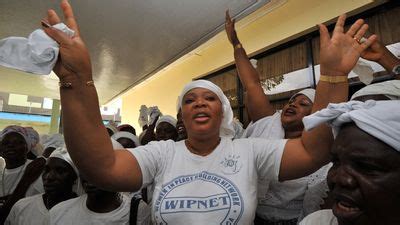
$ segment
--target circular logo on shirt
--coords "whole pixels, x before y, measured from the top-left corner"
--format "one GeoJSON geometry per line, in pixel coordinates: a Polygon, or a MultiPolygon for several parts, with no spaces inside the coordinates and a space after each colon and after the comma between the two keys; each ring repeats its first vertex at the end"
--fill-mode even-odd
{"type": "Polygon", "coordinates": [[[203,224],[237,224],[243,212],[243,199],[237,187],[229,180],[223,177],[204,171],[196,174],[181,176],[174,179],[163,186],[154,204],[156,224],[189,224],[195,222],[203,221],[203,224]]]}

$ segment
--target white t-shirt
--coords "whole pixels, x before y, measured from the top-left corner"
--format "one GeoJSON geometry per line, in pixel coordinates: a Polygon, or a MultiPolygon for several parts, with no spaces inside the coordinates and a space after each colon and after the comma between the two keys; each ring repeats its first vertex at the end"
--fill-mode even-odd
{"type": "MultiPolygon", "coordinates": [[[[5,168],[2,172],[2,174],[0,178],[0,196],[6,196],[12,194],[22,177],[25,171],[27,165],[31,162],[33,162],[31,160],[27,160],[25,164],[19,167],[13,169],[9,169],[5,168]]],[[[41,176],[39,176],[37,180],[32,183],[28,189],[25,195],[26,197],[35,195],[37,194],[44,193],[44,190],[41,176]]]]}
{"type": "Polygon", "coordinates": [[[106,213],[97,213],[92,211],[87,208],[86,204],[87,198],[87,194],[83,195],[63,202],[53,207],[50,211],[50,225],[75,225],[80,224],[91,225],[89,224],[98,225],[129,225],[130,199],[123,195],[123,200],[121,205],[116,209],[110,212],[106,213]]]}
{"type": "MultiPolygon", "coordinates": [[[[330,166],[324,166],[319,170],[308,176],[298,179],[283,182],[273,181],[267,185],[266,182],[259,182],[259,194],[257,210],[257,215],[264,219],[273,221],[282,220],[288,220],[302,217],[303,213],[303,199],[310,185],[315,185],[315,183],[322,182],[325,178],[330,166]]],[[[281,121],[281,111],[277,111],[275,114],[263,118],[248,126],[242,138],[252,137],[254,138],[277,139],[284,139],[285,133],[281,121]]]]}
{"type": "Polygon", "coordinates": [[[154,224],[189,224],[193,225],[216,224],[240,224],[247,225],[253,223],[257,201],[257,179],[262,178],[267,182],[278,179],[281,160],[286,140],[280,140],[268,141],[260,139],[236,139],[232,141],[228,138],[221,138],[221,142],[212,153],[206,156],[201,156],[191,153],[186,147],[184,141],[176,142],[170,141],[152,142],[148,145],[129,150],[138,160],[142,173],[144,187],[153,183],[154,189],[152,207],[152,218],[154,224]]]}
{"type": "Polygon", "coordinates": [[[45,205],[43,201],[42,194],[38,194],[30,197],[24,198],[18,201],[12,208],[5,222],[5,225],[30,225],[37,224],[44,225],[48,224],[49,216],[49,212],[45,205]]]}
{"type": "Polygon", "coordinates": [[[313,213],[304,218],[299,224],[300,225],[338,225],[338,223],[337,219],[332,212],[332,210],[328,209],[326,210],[320,210],[313,213]]]}

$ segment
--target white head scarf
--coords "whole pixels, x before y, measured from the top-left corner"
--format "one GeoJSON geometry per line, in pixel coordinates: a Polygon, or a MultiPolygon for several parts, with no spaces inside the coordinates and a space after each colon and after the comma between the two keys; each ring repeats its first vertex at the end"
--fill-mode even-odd
{"type": "Polygon", "coordinates": [[[220,128],[220,136],[233,138],[235,131],[232,123],[233,119],[233,112],[231,108],[230,103],[226,96],[225,96],[223,92],[218,86],[211,82],[206,80],[197,80],[189,83],[184,87],[178,99],[179,99],[177,107],[177,112],[182,106],[182,101],[185,94],[191,90],[195,88],[203,88],[207,89],[211,91],[217,95],[222,104],[223,116],[222,122],[220,128]]]}
{"type": "Polygon", "coordinates": [[[17,133],[21,135],[25,140],[26,144],[27,144],[28,152],[31,151],[33,144],[34,143],[32,138],[30,138],[28,132],[26,128],[20,126],[14,125],[10,125],[12,126],[6,126],[8,127],[4,128],[0,135],[0,139],[2,140],[4,136],[10,133],[17,133]]]}
{"type": "Polygon", "coordinates": [[[52,158],[58,158],[63,160],[67,162],[74,170],[77,176],[79,176],[79,172],[77,168],[73,162],[68,152],[66,146],[55,149],[51,154],[50,153],[49,159],[52,158]]]}
{"type": "Polygon", "coordinates": [[[42,140],[42,144],[44,149],[51,147],[56,148],[58,148],[64,146],[64,138],[62,134],[57,134],[59,133],[55,134],[54,134],[46,138],[43,137],[42,140]]]}
{"type": "Polygon", "coordinates": [[[350,101],[345,103],[335,104],[329,104],[327,108],[303,118],[303,122],[306,130],[309,130],[325,122],[332,126],[334,137],[336,137],[342,125],[346,123],[353,122],[355,123],[357,127],[380,140],[389,145],[398,151],[400,151],[400,115],[397,113],[400,112],[400,100],[377,101],[369,100],[365,102],[355,101],[350,101]]]}
{"type": "Polygon", "coordinates": [[[365,87],[361,89],[352,95],[351,100],[358,97],[362,96],[373,95],[384,95],[388,97],[389,99],[394,100],[400,100],[400,80],[389,80],[391,81],[387,81],[379,83],[372,84],[365,87]]]}
{"type": "Polygon", "coordinates": [[[126,138],[131,140],[135,143],[136,147],[140,146],[140,142],[138,137],[129,132],[121,131],[118,132],[113,135],[112,136],[112,140],[113,138],[116,142],[119,138],[126,138]]]}
{"type": "Polygon", "coordinates": [[[156,123],[156,129],[158,125],[162,122],[166,122],[170,124],[174,127],[176,127],[177,121],[175,118],[169,115],[162,115],[164,116],[160,116],[156,123]]]}
{"type": "Polygon", "coordinates": [[[118,132],[118,130],[116,126],[115,127],[114,123],[110,122],[104,126],[109,129],[113,132],[113,134],[117,132],[118,132]]]}
{"type": "Polygon", "coordinates": [[[297,94],[292,95],[292,96],[289,101],[296,97],[296,96],[300,95],[304,95],[313,103],[314,103],[315,95],[315,89],[310,88],[306,88],[308,89],[305,89],[296,93],[297,94]]]}

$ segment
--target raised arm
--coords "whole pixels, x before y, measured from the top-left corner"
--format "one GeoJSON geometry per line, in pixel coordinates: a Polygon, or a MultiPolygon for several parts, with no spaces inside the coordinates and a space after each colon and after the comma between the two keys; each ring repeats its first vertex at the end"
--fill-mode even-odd
{"type": "MultiPolygon", "coordinates": [[[[377,62],[378,63],[385,68],[386,71],[392,72],[392,71],[395,66],[400,65],[400,59],[398,58],[393,54],[377,39],[370,46],[370,47],[366,49],[361,53],[361,57],[368,60],[377,62]]],[[[400,75],[397,75],[397,79],[400,79],[400,75]]]]}
{"type": "MultiPolygon", "coordinates": [[[[321,78],[317,85],[315,102],[313,106],[313,113],[325,107],[330,103],[346,102],[348,98],[348,89],[347,76],[352,69],[356,64],[362,52],[370,46],[376,39],[376,35],[370,36],[365,42],[361,43],[357,42],[368,30],[368,25],[361,19],[355,22],[346,33],[344,31],[345,15],[341,15],[338,19],[331,38],[325,25],[319,24],[320,36],[320,48],[321,78]]],[[[330,150],[333,140],[331,130],[327,125],[322,125],[308,132],[304,131],[301,138],[287,141],[281,164],[279,179],[284,180],[292,179],[308,175],[330,161],[330,150]]]]}
{"type": "Polygon", "coordinates": [[[260,119],[271,115],[275,113],[275,110],[270,103],[268,98],[265,94],[261,85],[259,75],[255,68],[251,64],[248,57],[237,36],[235,29],[235,20],[232,20],[229,14],[229,11],[226,11],[226,16],[225,29],[229,40],[233,47],[234,51],[234,56],[237,69],[241,82],[245,88],[247,92],[248,99],[247,104],[248,112],[252,121],[254,122],[260,119]]]}
{"type": "MultiPolygon", "coordinates": [[[[75,35],[71,39],[63,33],[51,27],[44,27],[44,31],[60,44],[60,54],[57,62],[53,70],[59,78],[61,86],[60,91],[63,119],[64,135],[67,148],[73,160],[82,174],[91,182],[100,187],[121,191],[128,190],[132,191],[140,188],[142,180],[141,171],[136,159],[127,150],[114,151],[110,140],[101,118],[97,93],[92,81],[92,68],[89,53],[82,39],[70,5],[66,0],[62,0],[61,5],[64,16],[66,25],[75,31],[75,35]]],[[[49,10],[47,14],[47,20],[52,25],[59,23],[60,19],[54,10],[49,10]]]]}

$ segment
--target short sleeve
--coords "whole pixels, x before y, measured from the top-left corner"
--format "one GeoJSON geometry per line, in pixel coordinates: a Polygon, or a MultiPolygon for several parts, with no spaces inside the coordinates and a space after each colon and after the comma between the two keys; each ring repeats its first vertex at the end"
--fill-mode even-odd
{"type": "Polygon", "coordinates": [[[259,138],[276,139],[280,139],[285,136],[284,135],[284,130],[281,123],[281,113],[282,112],[278,111],[276,113],[270,116],[267,116],[258,120],[254,123],[249,124],[242,136],[242,138],[259,138]]]}
{"type": "Polygon", "coordinates": [[[253,143],[253,149],[255,156],[255,161],[259,178],[260,179],[265,180],[263,179],[270,180],[278,180],[279,172],[283,153],[287,140],[285,139],[275,140],[255,139],[251,139],[253,143]]]}
{"type": "Polygon", "coordinates": [[[142,187],[145,187],[151,184],[158,173],[164,168],[165,164],[165,160],[168,154],[173,147],[174,142],[170,140],[168,141],[151,142],[146,145],[137,147],[138,148],[133,148],[127,149],[130,153],[134,155],[138,162],[142,173],[142,187]]]}

